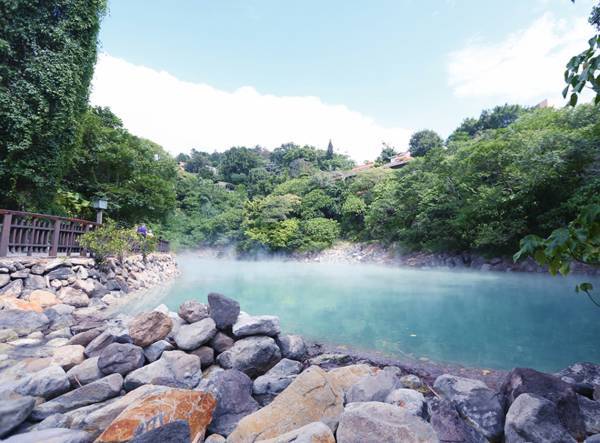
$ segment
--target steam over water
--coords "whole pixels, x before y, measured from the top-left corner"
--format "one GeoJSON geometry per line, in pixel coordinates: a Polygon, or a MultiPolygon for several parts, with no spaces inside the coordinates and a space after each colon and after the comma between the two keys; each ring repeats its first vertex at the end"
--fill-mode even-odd
{"type": "MultiPolygon", "coordinates": [[[[252,262],[199,258],[191,254],[178,257],[182,276],[168,287],[155,290],[128,309],[150,309],[163,302],[176,312],[180,302],[195,298],[205,303],[208,292],[220,292],[239,301],[243,310],[251,314],[271,314],[280,316],[283,331],[302,335],[320,341],[368,350],[376,350],[392,356],[425,357],[435,361],[454,362],[469,366],[508,369],[518,366],[526,366],[545,371],[556,371],[576,361],[600,362],[600,311],[583,295],[574,293],[574,285],[584,277],[560,278],[546,275],[405,269],[370,265],[358,265],[262,261],[252,262]]],[[[600,280],[594,279],[595,287],[600,289],[600,280]]]]}

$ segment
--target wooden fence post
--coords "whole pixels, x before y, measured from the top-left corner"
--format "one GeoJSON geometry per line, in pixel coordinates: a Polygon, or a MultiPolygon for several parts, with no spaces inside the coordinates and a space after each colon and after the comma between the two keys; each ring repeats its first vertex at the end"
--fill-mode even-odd
{"type": "Polygon", "coordinates": [[[5,213],[3,216],[2,232],[0,238],[0,257],[6,257],[8,253],[11,226],[12,222],[12,214],[5,213]]]}
{"type": "Polygon", "coordinates": [[[52,241],[50,250],[49,255],[51,257],[56,257],[58,254],[58,247],[60,232],[61,219],[55,219],[54,222],[52,237],[52,241]]]}

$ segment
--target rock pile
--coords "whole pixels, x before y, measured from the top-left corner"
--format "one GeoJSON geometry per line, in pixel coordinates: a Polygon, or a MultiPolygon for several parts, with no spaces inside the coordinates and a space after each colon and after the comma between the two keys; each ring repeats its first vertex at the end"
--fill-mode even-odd
{"type": "Polygon", "coordinates": [[[406,368],[351,362],[345,355],[331,354],[313,355],[301,337],[282,334],[278,317],[264,315],[254,316],[241,311],[237,301],[213,292],[205,304],[195,300],[183,303],[176,314],[163,305],[134,317],[121,314],[107,319],[62,308],[50,314],[25,311],[7,327],[1,325],[0,362],[0,437],[11,443],[48,442],[209,442],[249,443],[330,442],[346,443],[383,442],[567,442],[600,440],[600,411],[600,364],[578,363],[554,375],[521,368],[512,370],[499,388],[491,388],[482,381],[446,373],[432,379],[407,372],[406,368]]]}

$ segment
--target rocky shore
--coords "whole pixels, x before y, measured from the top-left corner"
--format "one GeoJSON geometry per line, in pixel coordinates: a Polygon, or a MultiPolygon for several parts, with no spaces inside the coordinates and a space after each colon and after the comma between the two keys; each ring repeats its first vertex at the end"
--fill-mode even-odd
{"type": "Polygon", "coordinates": [[[85,311],[77,316],[62,303],[39,312],[10,309],[0,311],[0,411],[0,438],[9,443],[50,442],[207,442],[251,443],[330,442],[346,443],[383,442],[600,442],[600,365],[579,362],[554,375],[520,367],[507,373],[449,368],[415,367],[306,344],[302,337],[282,333],[277,316],[245,314],[235,300],[213,292],[204,303],[194,300],[184,302],[175,313],[163,305],[133,317],[123,313],[109,315],[106,311],[85,311]]]}

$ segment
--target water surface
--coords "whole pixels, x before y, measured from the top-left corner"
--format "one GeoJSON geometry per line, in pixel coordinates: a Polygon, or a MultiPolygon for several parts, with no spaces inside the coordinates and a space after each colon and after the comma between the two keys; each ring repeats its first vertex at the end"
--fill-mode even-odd
{"type": "MultiPolygon", "coordinates": [[[[574,293],[574,285],[581,277],[565,278],[534,274],[423,270],[360,264],[331,264],[263,261],[253,262],[200,258],[190,254],[177,257],[183,275],[169,286],[156,289],[128,309],[136,310],[152,308],[161,302],[176,311],[180,303],[191,298],[205,302],[208,292],[220,292],[238,300],[243,310],[252,314],[272,314],[280,316],[284,332],[298,333],[312,339],[368,350],[376,350],[392,356],[408,356],[479,367],[502,369],[525,366],[545,371],[556,371],[576,361],[600,362],[600,311],[585,296],[574,293]]],[[[595,286],[600,288],[600,281],[595,279],[595,286]]]]}

